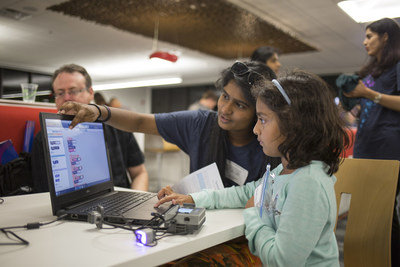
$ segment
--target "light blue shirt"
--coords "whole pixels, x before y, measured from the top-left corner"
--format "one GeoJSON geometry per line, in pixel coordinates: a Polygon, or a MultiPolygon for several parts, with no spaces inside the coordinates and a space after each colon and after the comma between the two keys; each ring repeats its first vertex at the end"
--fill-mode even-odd
{"type": "MultiPolygon", "coordinates": [[[[334,186],[336,178],[326,174],[327,165],[319,161],[312,161],[310,165],[298,169],[291,174],[279,175],[283,168],[281,164],[270,173],[276,177],[268,180],[268,186],[272,194],[272,199],[276,200],[273,213],[272,211],[266,219],[260,219],[259,208],[255,207],[244,210],[244,218],[246,227],[245,234],[249,242],[250,251],[261,259],[264,264],[270,267],[275,266],[339,266],[338,249],[334,232],[334,227],[336,222],[337,210],[334,186]]],[[[197,193],[191,194],[196,206],[210,209],[233,208],[244,207],[248,200],[252,197],[257,186],[262,183],[262,179],[242,186],[238,186],[216,191],[207,190],[197,193]]]]}

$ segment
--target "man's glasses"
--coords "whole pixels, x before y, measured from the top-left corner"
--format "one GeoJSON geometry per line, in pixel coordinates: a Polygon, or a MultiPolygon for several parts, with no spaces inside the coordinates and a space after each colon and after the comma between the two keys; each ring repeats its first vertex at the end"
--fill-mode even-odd
{"type": "Polygon", "coordinates": [[[255,82],[264,78],[261,74],[250,69],[247,65],[243,63],[238,61],[233,64],[230,70],[234,75],[236,77],[242,77],[246,75],[247,75],[247,83],[250,85],[254,85],[255,82]]]}
{"type": "Polygon", "coordinates": [[[68,93],[68,95],[73,97],[76,96],[84,91],[86,89],[72,89],[68,91],[61,91],[54,93],[54,97],[57,98],[64,98],[68,93]]]}

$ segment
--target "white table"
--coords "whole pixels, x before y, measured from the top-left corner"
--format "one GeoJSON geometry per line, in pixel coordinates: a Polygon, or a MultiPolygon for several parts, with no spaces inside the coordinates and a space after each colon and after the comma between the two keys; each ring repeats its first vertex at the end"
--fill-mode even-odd
{"type": "MultiPolygon", "coordinates": [[[[95,225],[83,222],[60,221],[34,230],[14,229],[13,231],[31,243],[27,246],[0,246],[0,263],[1,267],[52,266],[77,266],[156,266],[238,237],[244,235],[244,222],[241,209],[227,209],[223,210],[211,210],[206,212],[206,220],[203,226],[197,233],[190,235],[166,237],[158,241],[158,245],[154,247],[145,247],[138,245],[132,232],[120,229],[97,229],[95,225]]],[[[52,216],[49,192],[29,195],[4,198],[4,203],[0,205],[0,227],[24,225],[31,222],[47,222],[56,218],[52,216]]],[[[0,233],[0,242],[10,242],[3,233],[0,233]]]]}

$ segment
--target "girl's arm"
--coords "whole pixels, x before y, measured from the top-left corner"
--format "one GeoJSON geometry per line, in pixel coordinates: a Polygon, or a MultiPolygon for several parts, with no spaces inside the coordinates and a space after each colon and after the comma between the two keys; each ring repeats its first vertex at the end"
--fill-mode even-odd
{"type": "Polygon", "coordinates": [[[256,186],[260,183],[261,178],[258,182],[251,182],[243,186],[234,186],[229,188],[225,188],[220,190],[204,190],[197,193],[193,193],[189,195],[178,194],[174,192],[170,186],[165,187],[161,189],[158,193],[159,202],[154,206],[157,207],[162,204],[170,201],[174,204],[195,203],[196,206],[211,209],[234,208],[243,208],[251,197],[252,197],[256,186]]]}
{"type": "Polygon", "coordinates": [[[257,180],[259,181],[254,182],[250,182],[243,186],[234,186],[226,188],[219,190],[204,190],[198,193],[190,194],[194,201],[196,206],[203,207],[209,209],[237,208],[244,208],[246,204],[253,195],[255,189],[262,179],[257,180]]]}

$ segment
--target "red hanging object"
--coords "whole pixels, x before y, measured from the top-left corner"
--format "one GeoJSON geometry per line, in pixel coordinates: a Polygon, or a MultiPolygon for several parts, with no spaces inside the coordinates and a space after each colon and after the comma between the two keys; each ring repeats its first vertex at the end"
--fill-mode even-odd
{"type": "Polygon", "coordinates": [[[149,57],[150,59],[153,58],[158,58],[172,62],[176,62],[178,59],[179,58],[175,55],[167,52],[158,51],[154,51],[149,57]]]}

